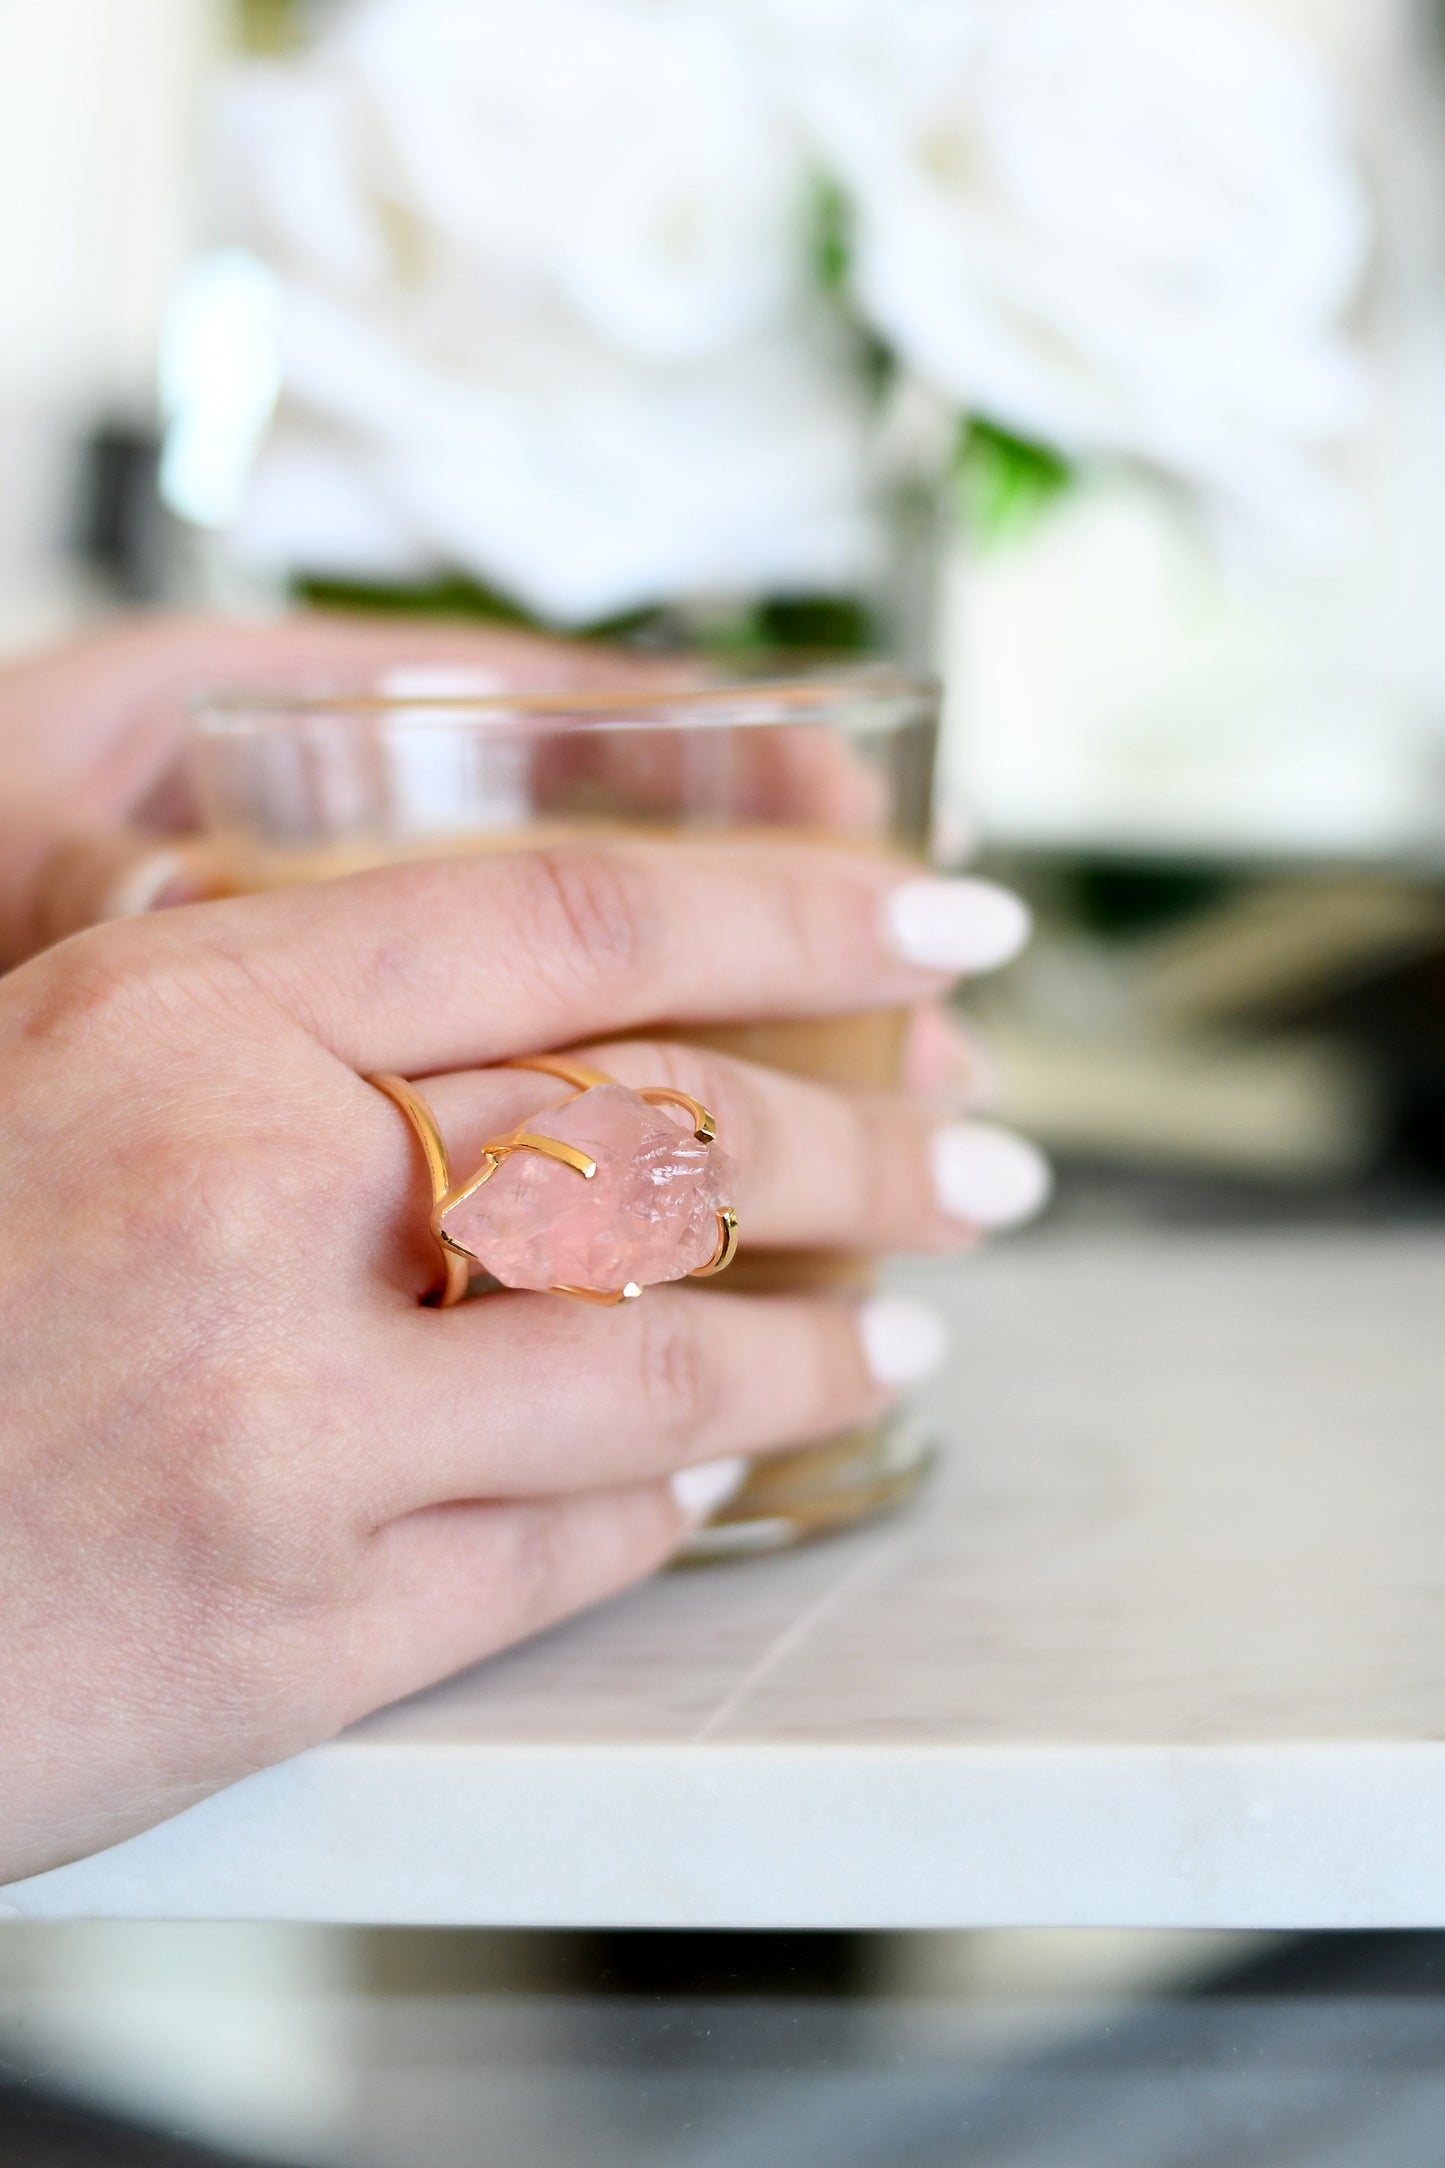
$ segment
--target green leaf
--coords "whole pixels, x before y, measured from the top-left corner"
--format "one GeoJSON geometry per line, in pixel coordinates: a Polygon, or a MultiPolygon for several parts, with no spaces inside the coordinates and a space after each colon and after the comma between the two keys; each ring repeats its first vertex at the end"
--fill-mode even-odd
{"type": "Polygon", "coordinates": [[[444,575],[414,586],[368,583],[341,576],[304,575],[291,581],[292,597],[312,607],[371,615],[470,621],[542,632],[554,637],[603,640],[650,649],[697,652],[740,667],[754,668],[864,655],[877,649],[880,630],[866,604],[854,596],[821,594],[776,596],[714,613],[692,613],[683,605],[657,605],[566,628],[549,625],[502,592],[462,575],[444,575]]]}
{"type": "Polygon", "coordinates": [[[293,598],[315,608],[372,615],[477,620],[514,627],[542,630],[537,619],[499,592],[465,577],[446,575],[409,585],[366,582],[345,576],[303,575],[291,581],[293,598]]]}
{"type": "Polygon", "coordinates": [[[972,417],[963,426],[954,466],[961,510],[970,534],[986,549],[1014,543],[1032,531],[1073,482],[1073,468],[1055,451],[986,420],[972,417]]]}
{"type": "Polygon", "coordinates": [[[232,0],[237,40],[244,52],[272,54],[290,51],[300,43],[302,31],[301,12],[296,0],[232,0]]]}
{"type": "Polygon", "coordinates": [[[856,595],[797,594],[771,597],[733,613],[717,624],[702,629],[699,643],[704,652],[745,667],[783,667],[808,661],[856,658],[877,651],[880,630],[868,605],[856,595]]]}
{"type": "Polygon", "coordinates": [[[820,287],[825,294],[835,297],[845,294],[850,283],[854,251],[852,208],[843,189],[831,178],[820,176],[814,186],[811,223],[811,256],[820,287]]]}

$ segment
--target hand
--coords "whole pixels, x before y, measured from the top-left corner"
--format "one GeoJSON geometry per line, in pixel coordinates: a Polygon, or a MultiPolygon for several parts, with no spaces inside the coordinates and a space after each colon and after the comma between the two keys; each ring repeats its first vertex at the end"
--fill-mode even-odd
{"type": "MultiPolygon", "coordinates": [[[[209,618],[138,618],[52,652],[0,666],[0,971],[96,922],[190,901],[212,893],[212,868],[195,835],[196,817],[184,761],[187,701],[207,686],[314,678],[366,686],[397,667],[455,667],[492,676],[506,688],[597,692],[643,684],[696,684],[696,667],[685,661],[491,627],[305,615],[260,624],[209,618]]],[[[881,819],[876,780],[840,740],[780,730],[737,737],[729,805],[734,820],[795,821],[876,839],[881,819]]],[[[935,1007],[918,1012],[905,1057],[909,1080],[917,1090],[970,1107],[992,1096],[991,1063],[979,1040],[935,1007]]],[[[619,785],[607,764],[636,762],[620,783],[626,797],[677,814],[687,786],[671,750],[603,732],[601,743],[583,734],[546,755],[570,763],[566,784],[619,785]]]]}
{"type": "MultiPolygon", "coordinates": [[[[896,1306],[667,1286],[620,1310],[597,1311],[552,1296],[502,1293],[447,1313],[419,1305],[436,1272],[417,1151],[401,1115],[358,1072],[418,1075],[465,1156],[501,1117],[556,1096],[545,1078],[477,1075],[477,1065],[656,1025],[846,1012],[937,997],[958,968],[1001,961],[1023,913],[986,884],[921,882],[880,856],[761,844],[578,847],[414,866],[96,928],[0,981],[0,1097],[8,1123],[0,1195],[0,1882],[103,1846],[646,1573],[669,1555],[689,1526],[687,1473],[870,1419],[930,1352],[928,1327],[896,1306]]],[[[998,1152],[1040,1185],[1036,1155],[998,1132],[948,1126],[995,1163],[976,1212],[931,1116],[912,1100],[855,1099],[691,1047],[610,1045],[603,1062],[631,1081],[673,1080],[707,1100],[739,1164],[745,1244],[949,1248],[999,1210],[998,1152]]]]}
{"type": "Polygon", "coordinates": [[[69,647],[0,668],[0,969],[100,919],[206,893],[204,861],[189,848],[195,817],[182,762],[188,697],[223,681],[265,684],[301,676],[365,685],[397,665],[452,665],[489,673],[508,688],[605,688],[660,674],[663,665],[613,650],[503,630],[317,616],[261,624],[204,619],[137,619],[69,647]]]}

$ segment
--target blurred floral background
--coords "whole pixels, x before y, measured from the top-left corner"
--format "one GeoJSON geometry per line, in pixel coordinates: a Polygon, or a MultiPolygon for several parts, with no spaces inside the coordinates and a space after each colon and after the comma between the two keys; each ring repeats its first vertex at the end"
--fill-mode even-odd
{"type": "Polygon", "coordinates": [[[461,571],[506,602],[566,627],[668,604],[871,594],[886,580],[896,498],[957,480],[981,421],[994,459],[1039,475],[1058,463],[1129,459],[1196,491],[1212,517],[1322,544],[1346,515],[1320,454],[1359,418],[1364,384],[1341,321],[1360,284],[1368,215],[1327,79],[1303,43],[1213,0],[1075,7],[1059,0],[910,0],[886,11],[857,0],[533,0],[364,0],[334,12],[297,55],[236,70],[221,96],[218,216],[243,254],[204,264],[170,357],[178,432],[167,480],[177,509],[227,524],[243,561],[401,582],[461,571]],[[199,365],[243,305],[258,317],[254,423],[279,392],[260,456],[248,474],[236,387],[199,365]],[[232,491],[218,489],[217,455],[233,430],[232,491]]]}

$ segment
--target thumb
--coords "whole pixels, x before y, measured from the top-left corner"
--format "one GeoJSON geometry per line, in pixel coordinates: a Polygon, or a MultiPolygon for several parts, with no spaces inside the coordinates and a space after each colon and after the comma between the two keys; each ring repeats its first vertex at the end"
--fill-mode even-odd
{"type": "Polygon", "coordinates": [[[15,962],[99,921],[131,916],[220,894],[222,886],[212,852],[199,841],[164,839],[130,830],[60,835],[44,852],[28,891],[23,924],[7,930],[8,962],[15,962]]]}

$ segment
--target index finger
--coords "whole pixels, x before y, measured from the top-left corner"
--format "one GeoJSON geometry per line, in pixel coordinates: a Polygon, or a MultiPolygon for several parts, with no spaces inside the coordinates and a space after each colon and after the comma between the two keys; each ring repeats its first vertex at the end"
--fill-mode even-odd
{"type": "Polygon", "coordinates": [[[107,843],[129,822],[137,834],[114,848],[116,872],[140,853],[142,837],[184,832],[196,824],[188,781],[179,766],[188,698],[209,684],[233,678],[259,683],[370,685],[391,670],[448,667],[496,690],[599,691],[678,679],[678,665],[506,628],[364,619],[303,613],[265,623],[205,617],[140,617],[48,653],[25,656],[0,668],[0,963],[16,960],[91,919],[105,890],[107,843]]]}
{"type": "Polygon", "coordinates": [[[1012,893],[980,879],[934,879],[895,859],[816,846],[742,839],[730,842],[604,841],[389,867],[314,886],[167,914],[177,935],[188,920],[313,1033],[353,1066],[419,1075],[648,1026],[825,1015],[916,1003],[963,973],[988,970],[1008,960],[1028,937],[1028,910],[1012,893]]]}

